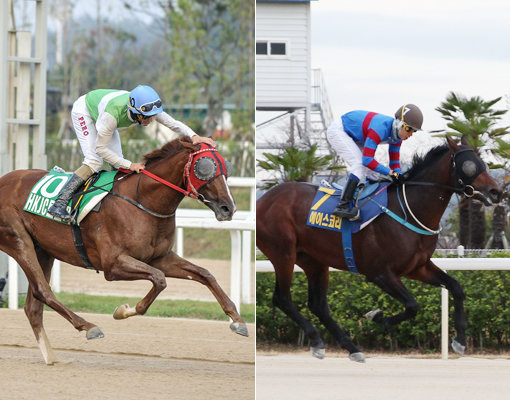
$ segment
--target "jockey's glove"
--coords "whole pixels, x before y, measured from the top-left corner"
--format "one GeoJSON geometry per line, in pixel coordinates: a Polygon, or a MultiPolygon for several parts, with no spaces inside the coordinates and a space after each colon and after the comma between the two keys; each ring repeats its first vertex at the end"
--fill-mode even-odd
{"type": "Polygon", "coordinates": [[[403,174],[401,174],[395,171],[391,171],[389,175],[393,181],[395,183],[401,185],[405,183],[405,180],[403,174]]]}

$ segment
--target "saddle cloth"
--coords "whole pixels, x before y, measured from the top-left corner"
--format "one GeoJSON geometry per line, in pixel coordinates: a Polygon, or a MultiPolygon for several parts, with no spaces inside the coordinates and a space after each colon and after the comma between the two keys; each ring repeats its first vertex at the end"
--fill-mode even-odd
{"type": "MultiPolygon", "coordinates": [[[[54,168],[46,175],[39,180],[30,192],[23,210],[58,222],[65,223],[58,218],[54,218],[48,211],[49,207],[53,204],[61,190],[72,174],[58,171],[61,169],[54,168]]],[[[109,171],[111,172],[100,171],[92,176],[78,191],[79,192],[101,186],[101,189],[96,190],[77,197],[70,201],[67,210],[72,213],[78,206],[77,222],[79,224],[100,202],[108,193],[111,189],[113,185],[113,181],[117,171],[109,171]]]]}
{"type": "MultiPolygon", "coordinates": [[[[307,225],[319,228],[342,232],[342,218],[334,215],[332,213],[340,200],[342,193],[342,189],[335,189],[328,184],[322,183],[318,188],[310,210],[307,221],[307,225]]],[[[352,222],[352,233],[356,233],[365,227],[384,211],[379,206],[369,199],[370,196],[380,205],[387,206],[387,191],[382,189],[390,183],[375,183],[366,185],[361,193],[358,193],[359,187],[355,196],[358,200],[358,205],[363,205],[360,211],[361,221],[352,222]]]]}

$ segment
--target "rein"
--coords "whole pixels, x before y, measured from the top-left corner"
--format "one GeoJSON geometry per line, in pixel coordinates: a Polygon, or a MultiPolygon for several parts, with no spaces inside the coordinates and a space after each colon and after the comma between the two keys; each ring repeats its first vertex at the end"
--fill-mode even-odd
{"type": "MultiPolygon", "coordinates": [[[[435,235],[439,234],[442,228],[440,227],[436,230],[429,228],[419,221],[412,211],[407,200],[406,189],[406,185],[415,186],[431,186],[449,190],[455,193],[464,195],[467,197],[472,197],[476,194],[484,196],[484,194],[478,191],[470,184],[480,172],[473,177],[467,183],[463,183],[467,180],[465,174],[462,174],[457,171],[456,158],[460,153],[463,153],[474,150],[470,149],[462,149],[452,155],[452,163],[455,183],[461,186],[453,186],[430,182],[410,181],[402,184],[402,189],[405,206],[401,202],[398,185],[397,188],[397,197],[401,208],[404,214],[404,218],[402,218],[387,208],[381,205],[372,198],[375,196],[371,196],[359,207],[361,208],[366,202],[371,201],[377,204],[381,209],[381,210],[394,219],[408,228],[420,234],[427,235],[435,235]],[[407,219],[406,208],[417,223],[421,228],[415,226],[408,222],[407,219]]],[[[389,185],[385,186],[379,190],[376,194],[388,188],[393,182],[389,185]]]]}

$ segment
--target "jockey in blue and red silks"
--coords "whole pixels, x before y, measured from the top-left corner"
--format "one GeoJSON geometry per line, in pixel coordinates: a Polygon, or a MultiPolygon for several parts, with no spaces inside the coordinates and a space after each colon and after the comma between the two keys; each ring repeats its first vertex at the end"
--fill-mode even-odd
{"type": "Polygon", "coordinates": [[[341,217],[345,217],[353,221],[359,219],[359,209],[350,207],[353,199],[355,190],[359,182],[363,182],[367,178],[371,180],[378,180],[378,174],[390,176],[395,182],[402,182],[400,162],[400,148],[402,141],[408,139],[415,131],[420,130],[423,122],[423,115],[419,108],[412,104],[406,104],[398,109],[394,118],[384,115],[366,111],[353,111],[345,114],[338,120],[332,123],[327,132],[327,138],[332,147],[344,160],[348,164],[349,170],[348,180],[343,192],[342,197],[333,214],[341,217]],[[382,143],[389,143],[389,167],[381,164],[374,158],[377,147],[382,143]]]}

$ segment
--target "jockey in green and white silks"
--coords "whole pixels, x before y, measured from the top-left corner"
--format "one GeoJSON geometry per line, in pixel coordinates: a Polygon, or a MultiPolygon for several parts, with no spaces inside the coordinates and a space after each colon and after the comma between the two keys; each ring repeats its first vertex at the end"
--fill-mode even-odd
{"type": "Polygon", "coordinates": [[[108,162],[116,168],[125,168],[139,173],[144,167],[143,163],[130,161],[124,158],[122,152],[119,130],[137,123],[143,126],[147,126],[154,120],[164,125],[181,136],[189,136],[194,144],[204,142],[214,146],[214,141],[210,138],[198,136],[194,131],[183,123],[174,119],[168,114],[162,110],[162,102],[156,91],[149,86],[139,85],[130,92],[122,90],[108,89],[100,89],[94,90],[76,100],[71,113],[74,128],[84,156],[83,165],[77,169],[61,191],[55,202],[49,209],[49,213],[67,222],[72,221],[67,209],[67,205],[74,192],[95,172],[99,171],[104,161],[108,162]]]}

